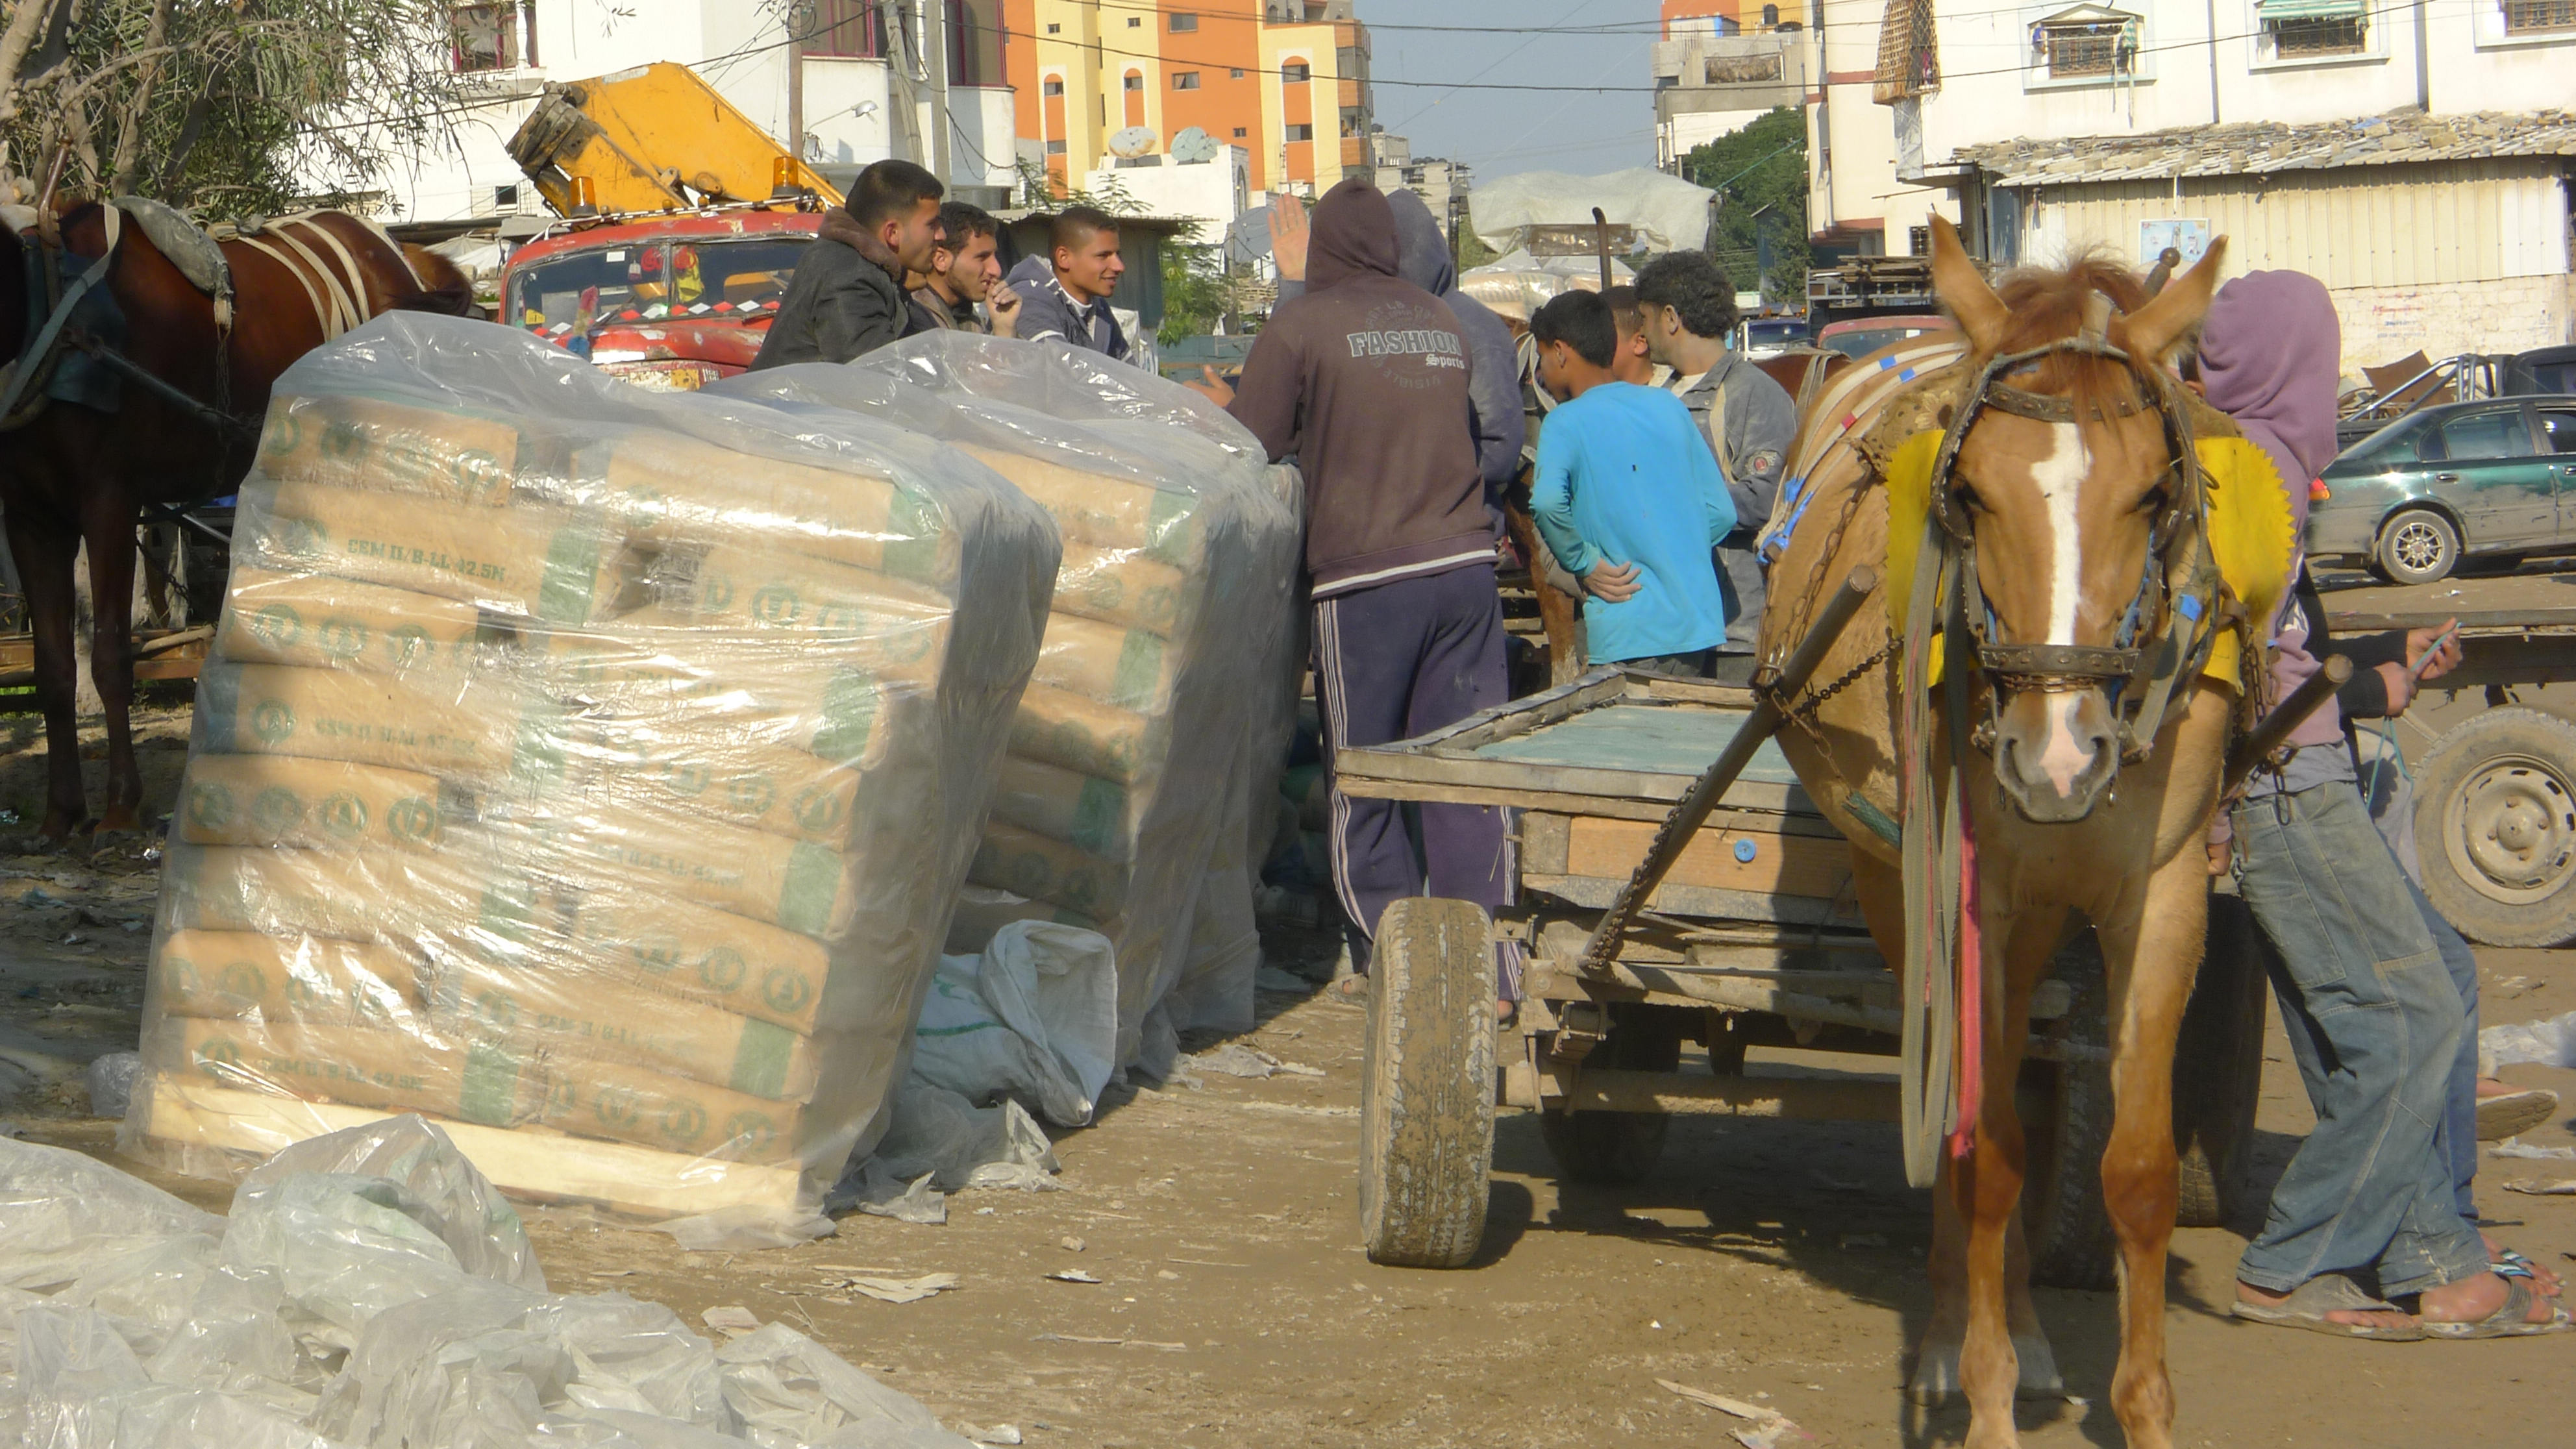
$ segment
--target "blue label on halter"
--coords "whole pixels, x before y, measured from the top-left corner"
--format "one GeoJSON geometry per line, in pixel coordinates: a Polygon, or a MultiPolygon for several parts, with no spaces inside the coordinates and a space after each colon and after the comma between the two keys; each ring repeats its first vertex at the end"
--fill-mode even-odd
{"type": "Polygon", "coordinates": [[[2204,607],[2196,596],[2186,594],[2177,599],[2175,603],[2176,611],[2196,624],[2201,618],[2204,607]]]}

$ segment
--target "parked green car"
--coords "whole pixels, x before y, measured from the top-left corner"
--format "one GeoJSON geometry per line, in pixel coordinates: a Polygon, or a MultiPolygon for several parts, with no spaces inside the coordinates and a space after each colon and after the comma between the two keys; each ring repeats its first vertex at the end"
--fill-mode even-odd
{"type": "Polygon", "coordinates": [[[2313,496],[2306,532],[2310,555],[2363,560],[2381,578],[2400,584],[2429,583],[2449,576],[2466,557],[2503,561],[2534,553],[2576,552],[2576,396],[2502,398],[2427,408],[2399,419],[2344,451],[2321,476],[2326,496],[2313,496]]]}

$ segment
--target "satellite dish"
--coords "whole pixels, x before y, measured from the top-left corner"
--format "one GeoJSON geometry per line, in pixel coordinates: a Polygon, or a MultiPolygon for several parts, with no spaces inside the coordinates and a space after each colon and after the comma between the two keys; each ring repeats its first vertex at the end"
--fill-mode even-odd
{"type": "Polygon", "coordinates": [[[1133,159],[1152,154],[1156,149],[1159,137],[1153,129],[1140,125],[1126,127],[1112,134],[1107,143],[1110,152],[1120,158],[1133,159]]]}
{"type": "Polygon", "coordinates": [[[1184,164],[1195,164],[1214,160],[1222,150],[1217,140],[1201,127],[1191,126],[1176,134],[1171,147],[1171,153],[1176,160],[1184,164]]]}
{"type": "Polygon", "coordinates": [[[1224,242],[1227,258],[1232,264],[1248,266],[1271,255],[1268,205],[1248,209],[1229,227],[1224,242]]]}

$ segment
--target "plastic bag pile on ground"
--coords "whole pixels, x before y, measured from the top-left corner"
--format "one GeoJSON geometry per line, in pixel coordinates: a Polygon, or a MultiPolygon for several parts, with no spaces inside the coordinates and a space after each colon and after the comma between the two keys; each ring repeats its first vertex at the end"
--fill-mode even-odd
{"type": "Polygon", "coordinates": [[[711,389],[718,394],[844,410],[926,432],[989,464],[1055,518],[1065,552],[1038,662],[1016,718],[985,832],[947,948],[976,952],[1005,920],[1037,918],[1096,928],[1114,941],[1119,975],[1119,1061],[1167,1073],[1181,1028],[1249,1026],[1258,955],[1252,928],[1249,798],[1235,787],[1252,766],[1255,723],[1282,708],[1298,537],[1295,492],[1279,487],[1250,433],[1176,384],[1065,346],[939,332],[906,340],[844,367],[814,365],[741,375],[711,389]],[[1192,973],[1199,904],[1212,863],[1223,867],[1225,896],[1192,973]]]}
{"type": "Polygon", "coordinates": [[[984,466],[918,432],[848,413],[796,416],[749,401],[637,391],[534,339],[454,320],[395,313],[307,357],[283,378],[241,510],[228,603],[202,689],[166,874],[127,1149],[200,1175],[387,1111],[446,1118],[479,1165],[515,1192],[660,1217],[746,1209],[805,1223],[847,1159],[877,1136],[1036,654],[1059,548],[1046,514],[984,466]]]}
{"type": "Polygon", "coordinates": [[[437,1129],[412,1116],[310,1139],[284,1151],[240,1182],[228,1217],[217,1218],[76,1152],[0,1139],[0,1326],[13,1373],[0,1386],[0,1444],[46,1449],[598,1449],[969,1449],[916,1400],[885,1387],[808,1337],[777,1323],[713,1345],[665,1307],[615,1294],[552,1294],[514,1210],[437,1129]]]}

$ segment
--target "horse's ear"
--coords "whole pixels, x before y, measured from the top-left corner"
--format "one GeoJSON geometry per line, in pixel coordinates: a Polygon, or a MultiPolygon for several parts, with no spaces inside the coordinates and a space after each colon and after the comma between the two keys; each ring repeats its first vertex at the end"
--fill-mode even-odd
{"type": "Polygon", "coordinates": [[[2124,319],[2124,348],[2141,361],[2161,362],[2167,353],[2204,319],[2217,286],[2228,240],[2223,236],[2212,239],[2202,259],[2186,272],[2167,283],[2146,306],[2124,319]]]}
{"type": "Polygon", "coordinates": [[[1929,218],[1932,236],[1932,274],[1936,292],[1968,337],[1976,354],[1987,357],[1999,350],[2011,314],[1966,253],[1954,225],[1936,213],[1929,218]]]}

